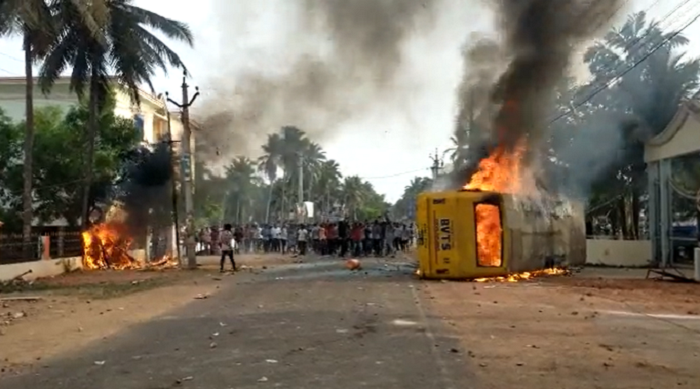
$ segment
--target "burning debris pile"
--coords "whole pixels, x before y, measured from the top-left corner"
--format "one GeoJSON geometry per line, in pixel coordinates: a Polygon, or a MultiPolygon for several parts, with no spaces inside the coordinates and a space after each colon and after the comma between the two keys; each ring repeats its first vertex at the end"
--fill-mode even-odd
{"type": "Polygon", "coordinates": [[[133,239],[130,237],[128,229],[125,224],[113,221],[96,224],[82,233],[83,246],[84,252],[83,261],[83,268],[87,270],[104,270],[108,269],[119,270],[153,268],[163,268],[176,267],[178,264],[176,260],[170,256],[166,255],[154,261],[146,263],[138,260],[131,255],[133,239]]]}
{"type": "Polygon", "coordinates": [[[100,223],[83,232],[82,236],[84,248],[83,268],[88,269],[132,269],[141,267],[141,264],[135,258],[130,255],[132,240],[128,236],[125,226],[123,224],[111,223],[100,223]]]}
{"type": "Polygon", "coordinates": [[[94,211],[90,218],[93,225],[82,234],[84,252],[83,261],[83,269],[115,269],[119,270],[130,269],[177,267],[177,259],[169,255],[165,255],[154,261],[146,263],[133,256],[134,237],[145,237],[147,230],[144,226],[165,225],[170,222],[172,203],[164,200],[172,200],[170,181],[172,177],[170,154],[167,145],[159,144],[155,149],[141,148],[133,150],[127,161],[125,168],[126,173],[117,191],[119,200],[114,201],[104,214],[98,210],[94,211]]]}

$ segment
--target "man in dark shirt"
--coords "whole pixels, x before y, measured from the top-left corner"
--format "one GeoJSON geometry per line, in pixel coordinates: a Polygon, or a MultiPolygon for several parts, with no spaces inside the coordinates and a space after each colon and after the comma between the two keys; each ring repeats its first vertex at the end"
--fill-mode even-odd
{"type": "Polygon", "coordinates": [[[348,249],[349,231],[349,227],[346,220],[341,220],[338,225],[338,238],[340,246],[340,258],[344,257],[347,253],[348,249]]]}

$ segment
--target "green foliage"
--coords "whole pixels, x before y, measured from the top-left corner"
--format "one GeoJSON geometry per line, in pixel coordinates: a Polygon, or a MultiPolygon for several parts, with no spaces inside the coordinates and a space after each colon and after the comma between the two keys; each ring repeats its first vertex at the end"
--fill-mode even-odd
{"type": "Polygon", "coordinates": [[[4,222],[3,231],[13,231],[21,229],[21,215],[17,210],[21,208],[22,169],[20,163],[22,156],[22,133],[20,128],[8,118],[0,108],[0,221],[4,222]]]}
{"type": "Polygon", "coordinates": [[[133,5],[133,0],[117,0],[104,3],[103,13],[110,16],[106,18],[85,17],[85,10],[76,1],[56,1],[51,10],[58,30],[53,43],[43,59],[40,71],[40,85],[46,91],[50,90],[54,83],[67,69],[71,68],[71,87],[81,98],[89,92],[98,94],[95,101],[103,103],[111,84],[113,75],[125,87],[135,102],[139,102],[139,84],[152,86],[151,79],[158,70],[167,71],[167,65],[185,69],[179,55],[169,48],[153,31],[156,31],[171,39],[178,40],[192,46],[193,36],[187,25],[133,5]],[[97,19],[104,24],[98,27],[93,24],[97,19]]]}
{"type": "Polygon", "coordinates": [[[392,211],[395,218],[399,219],[408,218],[415,208],[416,199],[419,194],[430,189],[433,183],[432,179],[425,177],[416,177],[404,188],[404,192],[402,196],[394,205],[392,211]]]}
{"type": "MultiPolygon", "coordinates": [[[[35,110],[35,131],[33,180],[35,203],[35,216],[41,223],[63,218],[69,223],[75,225],[80,215],[80,207],[83,157],[81,151],[83,147],[82,133],[87,121],[87,106],[77,106],[70,109],[65,114],[60,108],[51,106],[35,110]]],[[[123,164],[126,153],[137,145],[133,124],[130,120],[114,117],[113,106],[108,106],[99,119],[99,128],[94,169],[96,179],[92,187],[92,202],[104,200],[108,197],[123,164]]],[[[21,139],[25,123],[12,124],[5,116],[0,116],[0,136],[2,140],[0,166],[3,180],[0,184],[6,214],[18,215],[22,190],[21,139]]],[[[7,230],[12,228],[6,223],[7,230]]]]}
{"type": "Polygon", "coordinates": [[[218,176],[201,163],[195,167],[195,198],[197,220],[203,224],[219,224],[224,221],[239,223],[286,220],[298,201],[299,165],[303,168],[304,200],[314,202],[317,219],[321,220],[342,217],[361,219],[375,218],[385,214],[389,207],[383,196],[376,193],[371,184],[356,176],[343,178],[337,161],[326,159],[324,150],[317,144],[309,140],[304,132],[296,127],[286,126],[277,133],[270,134],[266,143],[261,146],[264,155],[255,162],[243,157],[237,157],[226,167],[223,176],[218,176]]]}

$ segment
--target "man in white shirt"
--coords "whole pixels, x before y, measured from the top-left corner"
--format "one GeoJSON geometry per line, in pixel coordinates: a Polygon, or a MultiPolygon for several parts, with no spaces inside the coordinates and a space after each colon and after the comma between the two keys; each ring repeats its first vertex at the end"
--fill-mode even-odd
{"type": "Polygon", "coordinates": [[[286,225],[283,225],[280,229],[280,235],[279,233],[280,243],[280,250],[282,254],[286,253],[287,246],[288,232],[286,225]]]}
{"type": "Polygon", "coordinates": [[[272,251],[277,252],[281,251],[280,250],[280,238],[281,230],[279,226],[275,225],[271,228],[272,250],[272,251]]]}
{"type": "Polygon", "coordinates": [[[221,251],[220,270],[223,274],[225,261],[227,256],[229,257],[232,265],[232,270],[236,272],[236,266],[233,253],[235,242],[231,224],[225,224],[223,231],[222,230],[218,238],[221,251]]]}
{"type": "Polygon", "coordinates": [[[300,225],[299,229],[297,233],[297,238],[299,251],[299,255],[306,255],[308,238],[308,229],[307,231],[304,225],[300,225]]]}

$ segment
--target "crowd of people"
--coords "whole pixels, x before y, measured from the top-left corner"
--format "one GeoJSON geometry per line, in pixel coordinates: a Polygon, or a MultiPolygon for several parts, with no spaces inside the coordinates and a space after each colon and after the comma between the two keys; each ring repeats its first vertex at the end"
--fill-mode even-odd
{"type": "Polygon", "coordinates": [[[201,229],[197,237],[197,248],[199,253],[211,255],[221,255],[222,271],[225,257],[229,256],[234,267],[233,253],[271,253],[305,255],[312,253],[318,255],[331,255],[360,257],[367,256],[391,256],[398,252],[407,252],[414,242],[414,228],[412,223],[398,222],[378,219],[374,221],[356,222],[345,221],[307,224],[282,223],[276,224],[256,224],[236,225],[226,224],[224,228],[210,227],[201,229]]]}

